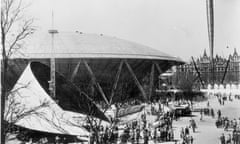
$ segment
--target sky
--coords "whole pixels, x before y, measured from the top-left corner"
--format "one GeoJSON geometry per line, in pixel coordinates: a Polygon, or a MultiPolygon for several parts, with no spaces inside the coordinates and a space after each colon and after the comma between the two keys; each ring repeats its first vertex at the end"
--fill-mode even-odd
{"type": "MultiPolygon", "coordinates": [[[[35,18],[35,24],[39,31],[46,31],[52,27],[52,10],[54,13],[54,18],[53,22],[54,26],[59,32],[64,31],[72,32],[79,31],[86,33],[94,33],[108,35],[135,42],[146,45],[167,53],[173,56],[179,57],[186,61],[190,60],[191,56],[197,57],[203,54],[204,49],[206,49],[209,55],[209,49],[207,23],[206,10],[206,0],[25,0],[25,2],[29,1],[31,4],[27,10],[27,14],[35,18]]],[[[215,14],[215,46],[214,48],[215,54],[226,57],[231,53],[233,53],[235,47],[240,54],[240,0],[215,0],[214,8],[215,14]]]]}

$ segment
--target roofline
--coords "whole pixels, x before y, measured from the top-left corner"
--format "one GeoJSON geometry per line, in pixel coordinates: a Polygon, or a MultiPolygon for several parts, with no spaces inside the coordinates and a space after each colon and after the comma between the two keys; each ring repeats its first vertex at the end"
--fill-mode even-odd
{"type": "MultiPolygon", "coordinates": [[[[77,58],[82,59],[80,58],[97,59],[104,59],[108,58],[117,59],[142,59],[155,60],[159,60],[176,61],[181,63],[185,63],[184,61],[179,58],[170,56],[166,56],[148,55],[144,55],[126,54],[121,54],[103,53],[55,53],[54,56],[56,58],[66,59],[77,58]]],[[[30,53],[18,56],[16,56],[16,55],[10,58],[15,59],[20,58],[31,59],[43,59],[47,58],[47,59],[52,57],[52,54],[48,53],[30,53]]]]}

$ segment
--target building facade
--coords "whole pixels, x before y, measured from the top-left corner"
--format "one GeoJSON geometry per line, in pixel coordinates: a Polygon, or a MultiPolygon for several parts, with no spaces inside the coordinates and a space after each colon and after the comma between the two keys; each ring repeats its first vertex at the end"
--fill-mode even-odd
{"type": "MultiPolygon", "coordinates": [[[[216,55],[214,58],[214,70],[212,70],[210,58],[207,54],[205,49],[203,55],[198,58],[194,60],[196,64],[196,66],[200,74],[200,76],[205,86],[210,83],[210,84],[214,83],[219,84],[223,83],[224,84],[240,84],[240,56],[235,47],[233,54],[230,54],[228,58],[226,58],[216,55]],[[227,67],[228,60],[229,58],[229,63],[227,67]],[[224,74],[225,72],[225,77],[223,81],[224,74]]],[[[178,66],[176,70],[176,77],[178,77],[182,75],[191,74],[196,76],[197,78],[197,72],[193,61],[183,65],[178,66]]]]}

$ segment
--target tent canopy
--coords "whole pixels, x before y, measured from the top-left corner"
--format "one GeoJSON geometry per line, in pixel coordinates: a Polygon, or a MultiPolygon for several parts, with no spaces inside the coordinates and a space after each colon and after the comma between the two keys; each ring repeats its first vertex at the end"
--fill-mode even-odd
{"type": "MultiPolygon", "coordinates": [[[[87,116],[83,113],[75,113],[63,110],[58,104],[54,101],[44,89],[44,87],[39,81],[39,77],[37,80],[35,74],[33,74],[33,71],[37,72],[34,66],[41,66],[37,63],[32,63],[27,66],[23,73],[18,80],[8,97],[5,108],[4,118],[7,122],[12,123],[18,126],[33,130],[51,133],[70,135],[83,136],[88,136],[89,132],[82,126],[87,116]],[[74,117],[78,117],[76,118],[83,123],[78,123],[74,117]]],[[[98,109],[95,106],[95,112],[100,113],[98,109]]],[[[72,95],[66,95],[66,97],[72,97],[72,95]]],[[[81,111],[86,111],[85,109],[81,111]]]]}

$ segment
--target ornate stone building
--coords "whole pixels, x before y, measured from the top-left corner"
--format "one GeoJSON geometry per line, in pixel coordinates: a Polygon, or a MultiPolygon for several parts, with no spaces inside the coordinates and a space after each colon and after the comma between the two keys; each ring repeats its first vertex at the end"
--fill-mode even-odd
{"type": "MultiPolygon", "coordinates": [[[[197,62],[196,63],[197,68],[200,73],[201,78],[204,84],[212,83],[213,80],[214,82],[215,83],[220,84],[222,81],[227,64],[228,58],[226,58],[216,55],[214,58],[214,72],[212,75],[210,61],[210,56],[207,55],[207,54],[205,49],[203,55],[193,61],[197,62]]],[[[237,52],[237,51],[235,47],[233,54],[230,54],[229,57],[230,61],[228,66],[225,78],[223,82],[223,84],[229,83],[238,84],[240,83],[240,56],[237,52]]],[[[192,60],[190,63],[182,65],[177,67],[176,74],[177,77],[176,78],[184,74],[192,74],[197,76],[197,73],[192,60]]]]}

